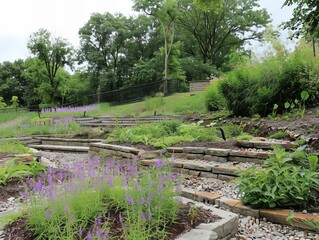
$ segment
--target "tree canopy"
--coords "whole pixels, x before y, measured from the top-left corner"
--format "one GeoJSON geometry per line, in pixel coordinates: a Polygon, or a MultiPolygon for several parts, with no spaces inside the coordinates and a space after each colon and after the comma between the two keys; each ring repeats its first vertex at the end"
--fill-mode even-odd
{"type": "Polygon", "coordinates": [[[303,35],[318,35],[319,13],[318,1],[316,0],[286,0],[283,5],[284,6],[295,6],[293,10],[293,15],[291,19],[289,21],[285,22],[284,27],[288,29],[290,29],[294,31],[294,36],[300,37],[298,36],[303,35]]]}

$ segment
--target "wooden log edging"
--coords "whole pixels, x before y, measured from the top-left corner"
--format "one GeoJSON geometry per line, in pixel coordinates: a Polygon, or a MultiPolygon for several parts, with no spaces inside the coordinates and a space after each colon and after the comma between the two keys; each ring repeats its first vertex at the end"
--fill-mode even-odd
{"type": "Polygon", "coordinates": [[[291,210],[279,209],[259,209],[253,208],[249,206],[244,205],[238,200],[228,198],[222,195],[209,192],[194,192],[190,190],[184,189],[181,192],[181,196],[197,201],[202,202],[207,204],[216,205],[219,207],[228,209],[232,212],[245,216],[249,216],[257,218],[266,218],[270,222],[278,224],[286,225],[291,226],[297,229],[308,230],[313,231],[310,226],[305,223],[305,219],[314,222],[318,221],[318,216],[306,213],[294,213],[292,219],[288,223],[287,219],[291,212],[291,210]]]}

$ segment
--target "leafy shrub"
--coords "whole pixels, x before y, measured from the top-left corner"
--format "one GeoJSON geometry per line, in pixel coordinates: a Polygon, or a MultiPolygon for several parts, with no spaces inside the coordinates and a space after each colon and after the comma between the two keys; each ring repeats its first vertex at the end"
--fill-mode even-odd
{"type": "Polygon", "coordinates": [[[166,120],[161,122],[142,125],[129,128],[117,128],[110,134],[106,140],[108,142],[114,141],[136,143],[143,143],[147,145],[150,145],[161,148],[165,148],[179,142],[192,141],[212,141],[221,140],[218,136],[216,128],[207,128],[194,123],[195,124],[185,124],[181,121],[177,120],[166,120]]]}
{"type": "Polygon", "coordinates": [[[275,106],[278,113],[285,111],[285,103],[291,103],[296,100],[302,103],[302,99],[301,93],[306,91],[309,95],[307,98],[307,106],[314,104],[319,100],[318,75],[318,64],[316,59],[312,57],[308,46],[300,45],[294,52],[288,54],[284,52],[278,54],[267,59],[262,62],[253,64],[250,63],[245,66],[241,66],[229,73],[225,75],[225,79],[220,84],[220,88],[221,92],[225,98],[228,109],[232,110],[235,115],[240,116],[246,116],[255,114],[259,114],[265,116],[273,112],[275,106]]]}
{"type": "Polygon", "coordinates": [[[205,104],[208,111],[214,111],[222,109],[224,106],[225,108],[225,100],[223,96],[220,92],[218,86],[218,81],[214,81],[205,91],[205,104]]]}
{"type": "Polygon", "coordinates": [[[153,111],[160,107],[161,106],[165,104],[164,97],[163,95],[157,94],[155,95],[157,96],[150,98],[146,98],[144,102],[145,104],[145,110],[148,111],[153,111]]]}
{"type": "Polygon", "coordinates": [[[307,160],[309,164],[309,169],[292,164],[293,160],[290,154],[285,152],[284,148],[274,147],[275,155],[264,162],[267,169],[260,170],[255,167],[251,167],[242,172],[237,180],[238,184],[237,186],[241,200],[244,204],[248,204],[257,207],[273,208],[278,207],[288,208],[293,207],[297,208],[307,206],[315,197],[311,194],[311,190],[318,189],[319,179],[317,170],[318,162],[318,158],[315,156],[307,156],[307,160]]]}
{"type": "Polygon", "coordinates": [[[288,137],[288,134],[284,131],[279,131],[269,136],[269,138],[276,139],[284,139],[288,137]]]}
{"type": "Polygon", "coordinates": [[[39,162],[33,161],[28,165],[20,163],[16,164],[14,159],[7,161],[4,167],[0,167],[0,185],[4,185],[5,184],[10,180],[15,178],[20,179],[27,176],[33,176],[35,175],[39,172],[45,170],[45,166],[44,168],[39,162]]]}

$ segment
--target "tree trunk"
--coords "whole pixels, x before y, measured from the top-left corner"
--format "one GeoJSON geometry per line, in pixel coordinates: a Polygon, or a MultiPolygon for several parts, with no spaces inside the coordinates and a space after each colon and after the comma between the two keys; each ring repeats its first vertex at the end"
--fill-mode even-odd
{"type": "Polygon", "coordinates": [[[312,37],[312,42],[313,52],[313,56],[316,57],[316,47],[315,43],[316,45],[315,37],[312,37]]]}

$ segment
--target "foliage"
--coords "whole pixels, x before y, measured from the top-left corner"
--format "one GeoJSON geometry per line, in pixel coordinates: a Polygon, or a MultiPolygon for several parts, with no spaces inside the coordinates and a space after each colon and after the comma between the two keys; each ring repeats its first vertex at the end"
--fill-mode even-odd
{"type": "Polygon", "coordinates": [[[220,110],[225,107],[225,100],[223,96],[220,92],[218,87],[219,81],[215,80],[205,91],[205,101],[206,107],[208,111],[213,111],[220,110]]]}
{"type": "Polygon", "coordinates": [[[6,107],[6,103],[4,101],[3,97],[0,96],[0,108],[2,108],[6,107]]]}
{"type": "Polygon", "coordinates": [[[264,162],[266,169],[257,169],[257,167],[251,167],[242,172],[237,180],[238,185],[237,186],[241,200],[244,204],[248,204],[257,207],[273,208],[277,207],[288,208],[292,207],[293,208],[305,207],[310,204],[314,197],[311,193],[312,189],[318,189],[319,178],[317,170],[318,164],[318,157],[309,155],[305,160],[309,162],[309,168],[306,168],[292,164],[293,159],[290,154],[285,151],[285,149],[278,147],[274,147],[274,156],[271,157],[264,162]]]}
{"type": "Polygon", "coordinates": [[[161,106],[165,104],[164,97],[162,95],[158,94],[156,94],[156,96],[151,98],[147,98],[144,100],[145,106],[145,110],[148,111],[155,111],[161,106]]]}
{"type": "Polygon", "coordinates": [[[280,130],[282,131],[279,131],[270,135],[269,138],[274,139],[284,139],[288,137],[288,134],[284,131],[280,130]]]}
{"type": "Polygon", "coordinates": [[[0,138],[0,152],[9,153],[15,153],[20,154],[29,153],[29,149],[22,144],[18,141],[14,141],[3,139],[1,140],[0,138]]]}
{"type": "Polygon", "coordinates": [[[72,134],[81,132],[80,125],[73,121],[71,117],[61,117],[63,118],[58,118],[54,120],[51,118],[46,118],[42,119],[37,118],[33,118],[33,120],[28,120],[16,126],[0,129],[1,136],[6,137],[28,136],[32,135],[63,134],[61,135],[68,134],[72,134]]]}
{"type": "Polygon", "coordinates": [[[317,32],[319,21],[319,15],[318,2],[315,0],[285,0],[283,6],[294,6],[293,14],[291,19],[288,21],[284,23],[284,27],[290,29],[294,31],[294,35],[298,37],[300,35],[308,35],[313,36],[317,34],[317,32]]]}
{"type": "Polygon", "coordinates": [[[41,171],[45,170],[45,166],[44,168],[39,162],[35,161],[29,162],[31,163],[27,165],[22,163],[16,163],[15,159],[13,159],[5,162],[5,166],[3,167],[0,166],[0,185],[4,185],[9,181],[13,179],[21,179],[27,176],[31,177],[35,175],[41,171]]]}
{"type": "MultiPolygon", "coordinates": [[[[48,178],[41,180],[30,180],[28,184],[30,189],[22,193],[28,200],[29,206],[26,210],[28,227],[36,233],[36,239],[40,239],[44,236],[49,239],[114,239],[113,232],[110,228],[111,220],[108,213],[113,212],[119,215],[122,226],[124,239],[151,239],[158,238],[163,239],[167,236],[166,229],[167,225],[174,222],[179,208],[176,197],[178,193],[175,189],[178,178],[171,173],[169,164],[166,164],[164,159],[159,160],[149,171],[138,171],[137,160],[132,160],[120,163],[110,159],[103,164],[99,157],[95,156],[86,163],[82,162],[75,164],[72,175],[61,173],[56,174],[53,169],[48,169],[48,178]],[[61,187],[53,183],[58,180],[63,182],[61,187]]],[[[70,166],[66,165],[64,169],[69,170],[70,166]]]]}
{"type": "Polygon", "coordinates": [[[114,141],[124,142],[139,143],[143,143],[147,145],[151,145],[160,148],[165,148],[170,146],[176,143],[186,141],[215,141],[220,139],[215,128],[206,128],[202,126],[195,124],[185,124],[178,120],[163,120],[158,123],[147,124],[139,126],[128,128],[117,128],[108,136],[106,140],[107,142],[114,141]]]}
{"type": "Polygon", "coordinates": [[[11,101],[10,99],[11,105],[12,108],[17,108],[19,105],[19,98],[16,96],[12,96],[11,101]]]}
{"type": "MultiPolygon", "coordinates": [[[[195,57],[200,57],[203,63],[209,63],[209,65],[219,68],[227,61],[227,56],[237,50],[242,51],[243,44],[249,40],[254,39],[261,39],[262,35],[262,28],[266,26],[270,21],[270,17],[265,9],[260,9],[258,1],[254,0],[228,1],[223,1],[218,10],[214,9],[206,11],[192,4],[193,0],[184,0],[179,1],[180,13],[177,18],[176,23],[180,30],[180,34],[183,40],[182,41],[186,43],[184,51],[195,57]]],[[[196,0],[196,2],[206,2],[213,5],[217,1],[196,0]]]]}
{"type": "MultiPolygon", "coordinates": [[[[304,107],[306,99],[302,101],[301,92],[304,97],[306,91],[309,96],[307,99],[307,106],[311,106],[317,102],[319,97],[318,78],[318,69],[317,60],[311,57],[311,51],[310,46],[304,44],[300,44],[293,53],[281,52],[274,56],[270,57],[259,63],[253,64],[249,63],[245,66],[241,66],[226,75],[224,80],[220,82],[220,88],[223,95],[226,99],[227,106],[236,116],[247,116],[259,113],[262,117],[275,112],[280,113],[285,111],[295,102],[302,102],[304,107]]],[[[299,115],[303,116],[302,108],[299,115]]]]}
{"type": "MultiPolygon", "coordinates": [[[[49,97],[48,102],[44,102],[53,106],[56,104],[56,97],[57,91],[61,84],[63,80],[61,77],[57,77],[58,70],[64,66],[68,66],[72,67],[73,63],[73,49],[69,43],[64,39],[56,37],[57,38],[51,38],[51,35],[49,31],[44,29],[39,29],[38,31],[32,34],[28,43],[28,47],[33,54],[38,57],[38,59],[44,63],[46,70],[46,75],[47,77],[45,82],[49,97]]],[[[46,79],[42,79],[43,82],[46,79]]]]}
{"type": "Polygon", "coordinates": [[[2,96],[4,101],[8,106],[9,104],[12,96],[18,96],[21,101],[22,99],[21,103],[24,104],[23,96],[25,95],[27,84],[26,78],[23,75],[23,74],[25,70],[25,65],[23,60],[20,59],[13,62],[5,61],[1,64],[0,65],[0,96],[2,96]]]}

